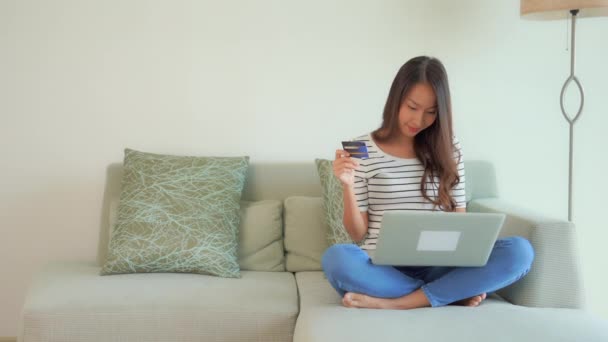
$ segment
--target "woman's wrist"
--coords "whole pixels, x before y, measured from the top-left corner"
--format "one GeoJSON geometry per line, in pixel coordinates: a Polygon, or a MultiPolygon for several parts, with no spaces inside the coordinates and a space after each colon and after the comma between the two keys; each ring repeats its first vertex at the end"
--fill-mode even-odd
{"type": "Polygon", "coordinates": [[[342,183],[342,188],[344,192],[352,192],[354,189],[354,184],[346,184],[342,183]]]}

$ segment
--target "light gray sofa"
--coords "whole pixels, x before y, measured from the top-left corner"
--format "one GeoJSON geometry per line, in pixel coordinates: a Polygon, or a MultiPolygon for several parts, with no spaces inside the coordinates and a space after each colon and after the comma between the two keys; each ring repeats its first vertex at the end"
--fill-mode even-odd
{"type": "Polygon", "coordinates": [[[242,199],[250,201],[275,200],[283,211],[278,218],[283,228],[274,242],[284,245],[285,254],[274,260],[267,260],[265,245],[247,255],[252,264],[259,262],[274,263],[276,271],[243,271],[240,280],[193,274],[142,274],[99,276],[100,264],[104,261],[112,215],[120,190],[121,166],[109,166],[101,222],[98,263],[51,263],[37,274],[28,292],[22,313],[19,342],[47,341],[298,341],[522,341],[608,341],[608,323],[582,310],[583,300],[577,263],[574,225],[568,222],[541,217],[502,202],[497,196],[493,168],[485,162],[466,162],[468,210],[482,212],[505,212],[508,216],[501,236],[520,235],[529,239],[535,248],[536,258],[531,271],[525,279],[489,297],[479,308],[452,306],[404,311],[356,309],[346,309],[321,272],[320,258],[327,245],[320,186],[314,164],[252,164],[242,199]]]}

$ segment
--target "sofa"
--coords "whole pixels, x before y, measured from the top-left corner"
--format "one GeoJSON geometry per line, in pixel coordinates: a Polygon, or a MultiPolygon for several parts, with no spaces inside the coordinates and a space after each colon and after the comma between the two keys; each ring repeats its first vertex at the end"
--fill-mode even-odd
{"type": "MultiPolygon", "coordinates": [[[[250,164],[242,201],[247,204],[276,205],[280,212],[271,219],[280,223],[278,231],[258,248],[238,257],[248,259],[247,267],[242,267],[241,278],[224,278],[199,274],[147,273],[100,276],[100,268],[103,263],[120,191],[121,164],[109,165],[100,220],[99,250],[96,261],[51,262],[37,272],[27,293],[20,319],[18,340],[24,342],[51,341],[284,341],[310,342],[323,341],[608,341],[608,322],[585,311],[576,251],[575,226],[570,222],[549,218],[504,202],[499,198],[492,166],[484,161],[470,161],[465,164],[468,212],[504,212],[507,217],[500,236],[520,235],[529,239],[535,249],[536,258],[530,272],[525,278],[509,287],[490,295],[479,307],[448,306],[439,308],[424,308],[406,311],[344,308],[341,299],[324,277],[320,264],[321,255],[328,246],[320,182],[314,163],[266,164],[250,164]],[[269,260],[266,250],[271,244],[285,252],[269,260]],[[271,264],[272,271],[254,270],[259,263],[271,264]]],[[[268,217],[248,217],[249,223],[264,222],[268,217]]]]}

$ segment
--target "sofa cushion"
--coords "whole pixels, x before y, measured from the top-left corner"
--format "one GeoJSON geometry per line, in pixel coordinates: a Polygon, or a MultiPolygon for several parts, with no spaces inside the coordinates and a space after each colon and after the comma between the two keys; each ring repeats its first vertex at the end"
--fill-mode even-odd
{"type": "Polygon", "coordinates": [[[507,342],[570,341],[608,341],[608,331],[605,327],[605,322],[581,310],[570,309],[532,308],[513,305],[493,295],[489,297],[478,307],[447,306],[438,308],[424,308],[412,310],[384,310],[347,308],[342,306],[340,297],[327,281],[322,272],[297,272],[296,277],[300,298],[300,311],[294,334],[294,342],[339,341],[408,341],[412,342],[445,341],[502,341],[507,342]]]}
{"type": "Polygon", "coordinates": [[[259,272],[243,271],[240,279],[195,274],[157,273],[128,274],[105,277],[99,276],[99,267],[94,265],[61,263],[49,265],[36,276],[28,292],[24,306],[20,336],[22,342],[45,341],[249,341],[290,341],[298,311],[298,298],[294,275],[288,272],[259,272]]]}
{"type": "Polygon", "coordinates": [[[322,199],[318,197],[293,196],[285,199],[284,204],[285,240],[284,240],[286,255],[286,269],[290,272],[316,270],[321,270],[321,256],[328,246],[326,236],[328,228],[323,216],[322,199]]]}
{"type": "Polygon", "coordinates": [[[285,271],[285,261],[283,242],[283,221],[282,217],[283,203],[277,200],[265,200],[263,201],[241,201],[240,208],[241,217],[239,229],[239,258],[238,260],[241,270],[262,271],[285,271]]]}
{"type": "Polygon", "coordinates": [[[248,157],[190,157],[152,154],[125,149],[124,170],[117,222],[111,238],[107,260],[102,270],[102,274],[145,272],[189,272],[230,277],[239,277],[239,266],[237,260],[237,232],[239,221],[239,203],[248,165],[248,157]]]}
{"type": "MultiPolygon", "coordinates": [[[[241,270],[262,271],[285,271],[285,260],[283,240],[283,202],[276,200],[264,200],[260,201],[240,201],[240,213],[238,253],[238,261],[241,270]]],[[[110,201],[109,219],[109,238],[111,236],[116,220],[118,205],[118,201],[110,201]]]]}

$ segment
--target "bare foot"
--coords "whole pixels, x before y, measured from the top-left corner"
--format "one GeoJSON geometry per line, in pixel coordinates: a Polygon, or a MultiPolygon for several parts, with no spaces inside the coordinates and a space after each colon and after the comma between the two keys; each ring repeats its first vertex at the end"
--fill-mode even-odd
{"type": "Polygon", "coordinates": [[[344,295],[342,302],[345,307],[354,308],[386,309],[410,309],[431,306],[421,289],[419,289],[405,296],[397,298],[379,298],[361,294],[349,292],[344,295]]]}
{"type": "Polygon", "coordinates": [[[487,296],[486,293],[482,293],[482,294],[465,299],[452,303],[456,305],[457,305],[473,307],[479,306],[483,300],[485,300],[487,296]]]}
{"type": "Polygon", "coordinates": [[[380,309],[385,308],[386,303],[386,299],[378,298],[356,293],[349,292],[344,295],[342,302],[345,307],[356,308],[371,308],[380,309]]]}

